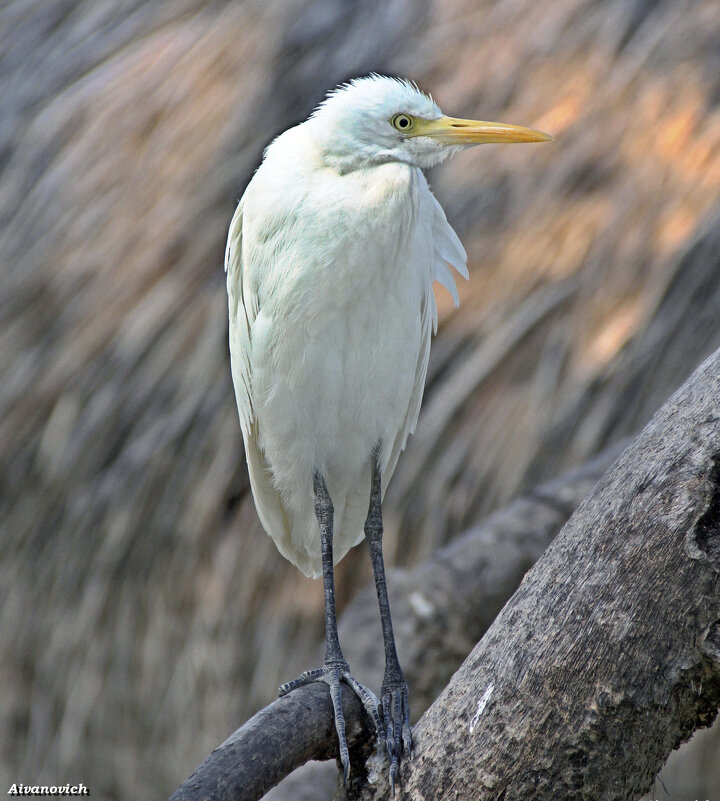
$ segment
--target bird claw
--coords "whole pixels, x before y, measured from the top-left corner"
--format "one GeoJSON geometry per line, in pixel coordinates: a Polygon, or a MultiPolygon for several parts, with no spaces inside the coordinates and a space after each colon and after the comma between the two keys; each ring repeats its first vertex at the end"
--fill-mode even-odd
{"type": "Polygon", "coordinates": [[[403,678],[395,681],[384,683],[381,694],[382,700],[381,704],[385,729],[385,744],[390,762],[390,784],[394,796],[399,777],[400,762],[404,753],[412,759],[413,753],[413,747],[412,732],[409,720],[408,688],[403,678]]]}
{"type": "Polygon", "coordinates": [[[342,696],[341,681],[347,684],[359,698],[366,711],[373,721],[379,737],[383,743],[385,739],[385,730],[381,719],[378,700],[374,693],[356,680],[350,672],[348,664],[343,661],[333,661],[320,668],[308,670],[292,681],[284,684],[279,688],[279,696],[282,697],[295,689],[317,681],[321,681],[329,685],[339,746],[339,755],[343,768],[344,784],[347,785],[350,773],[350,765],[349,754],[345,730],[345,720],[342,705],[342,696]]]}
{"type": "Polygon", "coordinates": [[[294,680],[281,685],[278,691],[278,696],[283,697],[293,690],[319,680],[324,680],[324,675],[325,671],[322,667],[317,669],[309,670],[304,672],[294,680]]]}

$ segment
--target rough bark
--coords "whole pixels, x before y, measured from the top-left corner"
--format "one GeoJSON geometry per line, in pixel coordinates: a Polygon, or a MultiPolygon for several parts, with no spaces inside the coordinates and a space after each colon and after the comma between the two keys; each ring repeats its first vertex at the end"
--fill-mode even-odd
{"type": "MultiPolygon", "coordinates": [[[[720,705],[720,350],[707,360],[659,412],[578,509],[416,728],[417,754],[403,771],[405,798],[412,799],[591,800],[632,799],[648,789],[670,751],[713,720],[720,705]]],[[[387,797],[387,793],[371,791],[364,798],[387,797]]]]}
{"type": "MultiPolygon", "coordinates": [[[[403,766],[403,795],[409,799],[525,799],[617,801],[635,797],[647,790],[670,751],[713,720],[720,705],[720,354],[718,350],[663,407],[579,507],[415,729],[417,754],[403,766]]],[[[390,797],[381,758],[369,760],[371,784],[358,792],[350,787],[347,798],[377,799],[390,797]]]]}

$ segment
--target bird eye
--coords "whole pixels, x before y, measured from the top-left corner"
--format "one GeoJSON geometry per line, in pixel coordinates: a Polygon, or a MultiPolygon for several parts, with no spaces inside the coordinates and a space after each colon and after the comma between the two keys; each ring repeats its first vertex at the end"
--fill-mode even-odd
{"type": "Polygon", "coordinates": [[[401,113],[394,116],[391,121],[391,125],[397,130],[403,132],[409,132],[414,126],[414,119],[407,114],[401,113]]]}

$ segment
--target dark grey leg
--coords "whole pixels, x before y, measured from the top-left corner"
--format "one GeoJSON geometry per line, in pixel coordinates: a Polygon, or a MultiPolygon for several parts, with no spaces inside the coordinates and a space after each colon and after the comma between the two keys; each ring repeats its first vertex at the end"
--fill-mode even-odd
{"type": "Polygon", "coordinates": [[[351,675],[348,665],[343,655],[338,638],[335,603],[333,552],[333,528],[334,508],[324,478],[317,470],[313,477],[316,517],[320,528],[326,626],[326,651],[324,667],[306,672],[296,679],[281,686],[279,692],[280,696],[314,681],[324,681],[329,685],[339,743],[339,754],[343,767],[345,783],[349,776],[350,766],[342,701],[341,680],[348,684],[359,697],[364,707],[375,723],[378,732],[382,736],[384,729],[379,715],[377,698],[351,675]]]}
{"type": "Polygon", "coordinates": [[[381,509],[381,473],[378,461],[379,455],[379,446],[373,452],[371,482],[371,494],[368,514],[365,525],[365,533],[369,548],[374,574],[383,633],[386,665],[381,692],[381,701],[386,733],[386,743],[391,764],[390,777],[393,794],[399,771],[399,765],[403,752],[410,755],[412,751],[412,735],[409,720],[408,688],[397,655],[391,618],[382,551],[382,541],[383,529],[381,509]]]}
{"type": "Polygon", "coordinates": [[[313,484],[315,499],[315,512],[321,535],[321,547],[326,625],[326,652],[325,661],[327,665],[335,663],[346,664],[339,642],[337,627],[335,599],[333,553],[334,508],[326,484],[320,473],[316,472],[313,478],[313,484]]]}

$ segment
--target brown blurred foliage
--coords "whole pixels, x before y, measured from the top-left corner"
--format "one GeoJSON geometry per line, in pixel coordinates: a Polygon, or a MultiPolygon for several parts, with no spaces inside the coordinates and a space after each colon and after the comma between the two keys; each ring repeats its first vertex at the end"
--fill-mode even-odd
{"type": "MultiPolygon", "coordinates": [[[[410,565],[522,491],[635,431],[720,341],[720,18],[715,0],[499,0],[385,0],[354,4],[338,0],[223,3],[194,0],[9,0],[0,7],[0,543],[0,736],[3,778],[10,782],[85,781],[96,798],[163,796],[245,717],[272,698],[278,684],[311,665],[322,631],[322,590],[285,562],[259,527],[249,493],[229,372],[222,256],[228,221],[265,144],[278,132],[306,116],[330,86],[370,70],[413,77],[448,113],[531,125],[556,134],[556,144],[523,148],[483,147],[461,154],[429,177],[469,253],[471,278],[457,313],[444,295],[422,416],[386,498],[388,561],[410,565]]],[[[340,565],[338,583],[345,602],[370,575],[359,548],[340,565]]]]}

